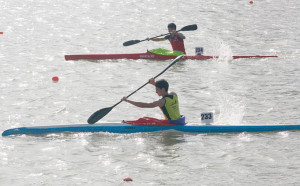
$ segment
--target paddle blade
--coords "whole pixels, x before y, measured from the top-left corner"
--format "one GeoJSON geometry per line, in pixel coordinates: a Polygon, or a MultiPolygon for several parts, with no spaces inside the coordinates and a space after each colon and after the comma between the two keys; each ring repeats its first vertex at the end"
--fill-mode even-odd
{"type": "Polygon", "coordinates": [[[182,28],[180,31],[190,31],[197,30],[197,25],[195,24],[191,25],[189,25],[182,28]]]}
{"type": "Polygon", "coordinates": [[[142,41],[138,40],[131,40],[126,42],[125,43],[124,41],[123,46],[128,46],[139,43],[140,42],[142,41]]]}
{"type": "Polygon", "coordinates": [[[107,107],[109,108],[104,108],[97,111],[90,116],[87,121],[89,124],[93,124],[100,120],[102,118],[110,112],[113,108],[114,107],[107,107]]]}

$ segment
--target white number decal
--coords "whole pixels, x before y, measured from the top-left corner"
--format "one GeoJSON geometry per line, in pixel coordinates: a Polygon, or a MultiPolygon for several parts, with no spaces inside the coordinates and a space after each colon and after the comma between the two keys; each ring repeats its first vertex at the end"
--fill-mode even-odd
{"type": "Polygon", "coordinates": [[[204,123],[208,124],[213,123],[213,112],[207,112],[205,113],[201,113],[201,119],[202,123],[204,123]]]}

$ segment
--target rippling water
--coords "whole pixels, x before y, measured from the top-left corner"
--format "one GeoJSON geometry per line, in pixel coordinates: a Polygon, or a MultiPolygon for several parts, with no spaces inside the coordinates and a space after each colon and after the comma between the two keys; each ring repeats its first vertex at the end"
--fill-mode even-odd
{"type": "MultiPolygon", "coordinates": [[[[194,47],[203,46],[206,54],[221,55],[219,59],[200,61],[189,60],[180,62],[166,72],[160,77],[169,80],[171,90],[179,94],[181,113],[186,115],[189,123],[200,124],[200,112],[211,111],[215,112],[215,123],[228,125],[241,124],[299,124],[300,88],[299,14],[300,2],[295,0],[255,1],[252,5],[247,1],[218,1],[214,2],[198,1],[92,1],[21,1],[12,0],[0,2],[0,43],[1,131],[14,127],[84,123],[91,113],[101,108],[111,106],[142,85],[169,65],[171,61],[131,60],[112,60],[92,62],[82,61],[64,61],[64,55],[83,53],[133,53],[161,47],[170,49],[169,42],[144,42],[124,48],[121,43],[133,39],[141,39],[167,33],[166,25],[171,22],[175,22],[179,28],[191,24],[198,24],[198,31],[184,32],[187,38],[185,42],[187,54],[194,54],[194,47]],[[231,60],[230,55],[278,55],[280,58],[231,60]],[[59,83],[53,83],[51,79],[54,75],[60,78],[59,83]]],[[[2,185],[124,185],[123,178],[128,176],[133,179],[131,185],[297,185],[300,180],[299,132],[288,132],[248,134],[248,133],[219,135],[168,133],[146,133],[144,134],[54,134],[43,136],[17,136],[0,138],[0,181],[2,185]]],[[[106,116],[102,121],[116,121],[136,119],[142,116],[163,117],[159,109],[139,109],[127,104],[122,103],[106,116]]],[[[132,96],[133,100],[150,101],[158,99],[152,86],[147,86],[132,96]]]]}

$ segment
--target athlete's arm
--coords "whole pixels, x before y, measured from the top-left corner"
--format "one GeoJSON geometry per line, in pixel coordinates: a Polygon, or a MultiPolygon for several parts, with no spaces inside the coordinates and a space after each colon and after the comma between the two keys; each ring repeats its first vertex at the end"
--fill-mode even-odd
{"type": "Polygon", "coordinates": [[[129,100],[128,101],[126,97],[124,97],[123,96],[122,101],[125,101],[135,106],[142,108],[148,108],[161,107],[165,104],[165,100],[163,99],[161,99],[157,101],[155,101],[151,103],[137,102],[129,100]]]}
{"type": "Polygon", "coordinates": [[[174,30],[173,30],[169,33],[173,36],[176,35],[182,39],[185,39],[185,36],[181,33],[178,32],[174,30]]]}

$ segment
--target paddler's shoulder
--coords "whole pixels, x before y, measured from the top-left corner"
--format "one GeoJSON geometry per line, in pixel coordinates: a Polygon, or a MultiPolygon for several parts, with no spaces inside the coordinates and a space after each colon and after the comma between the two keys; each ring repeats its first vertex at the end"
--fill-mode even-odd
{"type": "Polygon", "coordinates": [[[173,99],[173,95],[174,96],[178,97],[176,93],[174,92],[170,92],[165,96],[163,97],[168,97],[172,99],[173,99]]]}
{"type": "Polygon", "coordinates": [[[178,95],[174,92],[170,92],[169,95],[176,95],[176,96],[178,95]]]}

